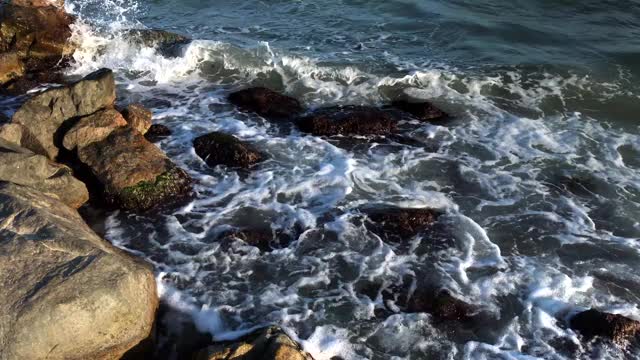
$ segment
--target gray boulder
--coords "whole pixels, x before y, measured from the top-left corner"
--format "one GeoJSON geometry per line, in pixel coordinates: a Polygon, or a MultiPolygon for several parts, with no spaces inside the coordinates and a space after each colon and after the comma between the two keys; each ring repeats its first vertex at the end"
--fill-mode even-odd
{"type": "Polygon", "coordinates": [[[23,359],[118,359],[150,334],[158,304],[154,276],[150,266],[124,253],[97,236],[83,221],[78,212],[58,200],[30,188],[8,183],[0,183],[0,360],[23,359]]]}

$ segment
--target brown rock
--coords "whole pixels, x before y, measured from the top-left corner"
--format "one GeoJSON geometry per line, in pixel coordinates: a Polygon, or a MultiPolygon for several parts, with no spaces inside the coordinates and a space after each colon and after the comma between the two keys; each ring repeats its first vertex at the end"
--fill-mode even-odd
{"type": "Polygon", "coordinates": [[[33,151],[47,156],[52,160],[56,158],[59,152],[58,145],[64,134],[60,134],[59,130],[64,130],[62,126],[66,121],[92,114],[101,109],[112,107],[115,100],[115,83],[111,70],[103,69],[89,75],[80,81],[65,87],[51,89],[36,95],[25,102],[12,118],[12,122],[23,126],[36,140],[40,149],[29,148],[33,151]]]}
{"type": "Polygon", "coordinates": [[[351,135],[386,135],[390,134],[396,130],[398,120],[391,112],[387,112],[376,108],[360,106],[341,106],[318,109],[309,115],[297,120],[297,124],[301,131],[309,133],[318,136],[351,135]]]}
{"type": "Polygon", "coordinates": [[[63,141],[63,146],[68,150],[73,150],[77,147],[81,148],[95,142],[101,141],[111,134],[115,129],[127,126],[127,123],[120,113],[114,109],[106,109],[80,119],[65,135],[63,141]]]}
{"type": "Polygon", "coordinates": [[[583,336],[588,339],[596,337],[600,337],[608,339],[619,345],[625,345],[630,341],[636,339],[640,336],[640,322],[617,314],[604,313],[594,309],[579,313],[570,319],[570,327],[578,332],[583,336]]]}
{"type": "Polygon", "coordinates": [[[24,64],[20,58],[17,53],[13,52],[8,53],[0,54],[0,85],[3,85],[11,81],[24,76],[25,70],[24,64]]]}
{"type": "Polygon", "coordinates": [[[129,104],[122,112],[122,114],[131,127],[135,129],[143,135],[145,135],[151,126],[152,124],[152,112],[140,104],[129,104]]]}
{"type": "Polygon", "coordinates": [[[46,7],[53,6],[59,8],[64,7],[64,0],[11,0],[11,4],[16,6],[31,7],[46,7]]]}
{"type": "Polygon", "coordinates": [[[423,231],[435,223],[442,214],[440,211],[426,208],[383,208],[385,209],[363,210],[372,223],[368,228],[380,236],[384,236],[388,238],[393,238],[408,239],[423,231]]]}
{"type": "Polygon", "coordinates": [[[446,320],[467,321],[472,319],[474,315],[478,313],[478,308],[455,297],[447,290],[441,290],[437,291],[429,290],[417,290],[410,299],[407,308],[407,312],[415,312],[428,313],[440,320],[446,320]]]}
{"type": "Polygon", "coordinates": [[[261,87],[255,87],[236,92],[229,95],[229,101],[244,111],[253,112],[270,119],[281,119],[293,117],[301,113],[303,109],[298,100],[278,93],[269,89],[261,87]]]}
{"type": "Polygon", "coordinates": [[[80,181],[73,177],[71,169],[65,166],[54,163],[44,156],[35,154],[28,150],[0,139],[0,181],[4,181],[26,186],[37,190],[49,196],[55,197],[69,206],[77,209],[89,200],[89,195],[86,186],[80,181]]]}
{"type": "Polygon", "coordinates": [[[153,326],[154,315],[158,305],[154,273],[149,265],[128,255],[97,236],[83,221],[78,212],[57,200],[30,188],[8,183],[0,183],[0,289],[0,359],[86,359],[115,360],[149,335],[153,326]]]}
{"type": "Polygon", "coordinates": [[[218,165],[225,165],[231,167],[248,168],[257,163],[263,160],[263,157],[258,151],[231,135],[218,132],[214,132],[194,139],[194,147],[197,154],[210,166],[214,167],[218,165]]]}
{"type": "Polygon", "coordinates": [[[116,204],[126,209],[137,210],[145,210],[168,201],[181,198],[191,190],[191,180],[185,172],[177,168],[164,154],[161,150],[147,140],[138,132],[130,127],[126,127],[114,131],[102,141],[92,143],[78,150],[78,156],[81,162],[88,166],[100,182],[104,185],[107,197],[116,204]]]}
{"type": "Polygon", "coordinates": [[[41,146],[38,140],[23,126],[19,124],[9,123],[11,124],[5,124],[0,127],[0,138],[10,143],[18,145],[22,147],[30,150],[35,153],[40,154],[46,153],[44,149],[41,146]]]}
{"type": "Polygon", "coordinates": [[[427,102],[410,102],[406,100],[397,100],[392,102],[392,106],[409,114],[413,115],[416,119],[429,122],[442,120],[448,117],[446,113],[427,102]]]}
{"type": "Polygon", "coordinates": [[[200,351],[196,357],[197,360],[304,360],[312,360],[311,355],[303,351],[299,345],[288,336],[279,327],[270,327],[265,329],[259,330],[236,341],[219,343],[200,351]]]}

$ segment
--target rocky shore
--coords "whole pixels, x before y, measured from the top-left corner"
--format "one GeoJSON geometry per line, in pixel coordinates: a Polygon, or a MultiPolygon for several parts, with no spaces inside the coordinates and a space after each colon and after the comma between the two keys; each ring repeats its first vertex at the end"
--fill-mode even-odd
{"type": "MultiPolygon", "coordinates": [[[[67,81],[62,72],[70,62],[77,45],[70,42],[74,17],[64,12],[62,0],[15,0],[0,7],[0,96],[22,95],[39,86],[44,89],[27,94],[22,105],[7,119],[0,118],[0,317],[0,359],[146,359],[150,358],[221,359],[313,359],[281,329],[275,326],[256,330],[234,341],[220,342],[199,331],[185,318],[185,331],[177,333],[162,328],[166,317],[177,316],[158,299],[153,266],[115,247],[91,230],[77,210],[87,206],[135,212],[155,211],[191,197],[193,182],[187,170],[179,167],[152,142],[172,135],[168,128],[152,123],[153,113],[140,104],[118,104],[113,71],[103,68],[76,81],[67,81]]],[[[312,136],[370,141],[396,136],[401,122],[445,122],[449,116],[429,103],[398,99],[384,107],[348,106],[305,109],[301,101],[265,88],[257,87],[234,92],[227,99],[240,110],[255,113],[276,124],[288,124],[312,136]]],[[[439,322],[453,322],[461,326],[480,323],[493,315],[471,299],[464,299],[450,289],[433,288],[421,283],[389,289],[373,283],[356,291],[386,304],[385,312],[428,313],[439,322]]],[[[427,234],[434,239],[448,228],[439,218],[445,214],[440,209],[414,209],[379,207],[363,208],[361,222],[384,241],[399,244],[410,242],[415,236],[427,234]]],[[[192,148],[208,167],[222,166],[248,172],[268,158],[260,149],[228,134],[216,132],[197,136],[192,148]]],[[[640,322],[617,315],[591,309],[558,319],[588,342],[595,338],[623,347],[640,339],[640,322]]],[[[163,31],[133,30],[128,34],[139,41],[156,44],[169,55],[190,39],[163,31]]],[[[220,241],[232,236],[266,252],[283,245],[274,243],[276,237],[253,227],[222,234],[220,241]]]]}

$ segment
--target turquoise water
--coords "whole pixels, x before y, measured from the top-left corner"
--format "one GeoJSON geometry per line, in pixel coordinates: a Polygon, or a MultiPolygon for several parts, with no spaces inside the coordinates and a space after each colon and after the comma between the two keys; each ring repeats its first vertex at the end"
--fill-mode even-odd
{"type": "Polygon", "coordinates": [[[108,214],[106,238],[154,263],[164,301],[193,315],[200,327],[220,339],[255,326],[280,323],[319,360],[340,356],[346,359],[551,359],[639,357],[636,349],[622,350],[600,344],[585,344],[567,326],[567,318],[575,312],[594,307],[640,319],[640,244],[640,127],[640,3],[633,1],[219,1],[143,2],[71,0],[68,6],[88,25],[77,28],[76,38],[82,45],[70,74],[78,75],[106,65],[117,72],[120,103],[140,101],[154,110],[154,121],[171,127],[175,135],[158,144],[197,180],[195,198],[189,204],[154,215],[108,214]],[[332,104],[381,105],[402,94],[436,103],[455,117],[445,126],[403,123],[402,133],[416,141],[411,145],[383,142],[344,147],[339,141],[308,136],[238,111],[225,100],[231,91],[254,85],[265,85],[298,98],[311,108],[332,104]],[[481,324],[439,323],[428,315],[387,311],[383,299],[364,290],[372,282],[391,289],[405,283],[444,287],[493,315],[481,324]],[[428,236],[415,238],[409,247],[386,243],[354,221],[360,206],[374,204],[442,208],[450,246],[442,249],[428,236]],[[221,167],[211,169],[193,153],[192,139],[214,130],[232,133],[269,154],[269,160],[246,175],[221,167]],[[185,34],[195,40],[176,57],[164,57],[155,50],[126,43],[119,30],[132,27],[159,28],[185,34]],[[295,241],[268,254],[241,242],[221,244],[215,235],[233,226],[267,227],[295,241]]]}

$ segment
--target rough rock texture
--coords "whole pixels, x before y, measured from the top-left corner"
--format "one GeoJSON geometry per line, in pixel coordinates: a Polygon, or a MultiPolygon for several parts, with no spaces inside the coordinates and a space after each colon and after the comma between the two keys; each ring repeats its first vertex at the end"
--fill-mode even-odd
{"type": "Polygon", "coordinates": [[[82,80],[69,86],[51,89],[41,93],[27,100],[23,105],[14,115],[12,119],[13,123],[21,124],[37,141],[41,149],[29,148],[33,151],[47,156],[52,160],[57,157],[62,135],[60,131],[67,130],[62,126],[66,121],[92,114],[97,111],[112,106],[115,100],[115,84],[112,71],[108,69],[103,69],[90,74],[82,80]]]}
{"type": "Polygon", "coordinates": [[[39,154],[46,153],[42,147],[35,137],[26,130],[22,125],[18,124],[14,124],[5,124],[0,127],[0,138],[9,142],[31,150],[39,154]]]}
{"type": "Polygon", "coordinates": [[[180,55],[181,48],[191,42],[191,39],[185,36],[162,30],[152,29],[130,29],[124,35],[125,39],[134,44],[147,47],[155,47],[162,56],[175,57],[180,55]]]}
{"type": "Polygon", "coordinates": [[[197,154],[210,166],[225,165],[230,167],[247,168],[263,160],[263,156],[259,152],[232,135],[216,132],[198,137],[194,141],[194,147],[197,154]]]}
{"type": "Polygon", "coordinates": [[[592,309],[579,313],[570,319],[570,327],[578,332],[586,338],[601,337],[608,339],[619,345],[626,345],[629,341],[640,338],[640,322],[617,314],[611,314],[592,309]]]}
{"type": "Polygon", "coordinates": [[[29,188],[7,183],[0,183],[0,290],[0,359],[119,359],[122,354],[148,336],[151,330],[158,302],[154,276],[150,266],[127,255],[100,238],[85,224],[78,213],[61,202],[29,188]]]}
{"type": "Polygon", "coordinates": [[[393,114],[376,108],[360,106],[345,106],[343,107],[330,107],[317,110],[312,113],[297,120],[297,124],[301,131],[317,136],[352,135],[386,135],[395,132],[398,120],[393,114]]]}
{"type": "Polygon", "coordinates": [[[448,320],[467,321],[473,318],[474,315],[478,313],[477,307],[455,297],[449,291],[445,290],[433,291],[435,290],[417,290],[410,299],[407,308],[407,312],[419,312],[428,313],[440,320],[448,320]]]}
{"type": "Polygon", "coordinates": [[[311,355],[303,351],[299,345],[288,336],[278,327],[270,327],[265,329],[259,330],[235,342],[227,342],[215,344],[200,352],[196,357],[197,360],[312,360],[311,355]]]}
{"type": "Polygon", "coordinates": [[[74,18],[56,7],[30,7],[10,5],[5,5],[0,10],[0,52],[15,52],[24,60],[28,71],[49,71],[74,52],[76,46],[69,41],[72,33],[70,25],[74,22],[74,18]]]}
{"type": "Polygon", "coordinates": [[[385,208],[381,209],[363,210],[371,222],[368,227],[372,231],[380,236],[391,238],[409,239],[434,224],[442,213],[437,210],[425,208],[385,208]]]}
{"type": "Polygon", "coordinates": [[[430,122],[431,121],[437,121],[442,120],[448,117],[446,113],[427,102],[410,102],[406,100],[397,100],[392,102],[392,106],[396,108],[412,115],[419,120],[430,122]]]}
{"type": "Polygon", "coordinates": [[[16,6],[35,7],[45,7],[52,6],[60,8],[64,7],[65,0],[11,0],[11,4],[16,6]]]}
{"type": "Polygon", "coordinates": [[[55,197],[69,206],[77,209],[89,200],[89,195],[86,186],[80,181],[74,178],[71,171],[68,167],[54,163],[44,156],[35,154],[29,150],[17,146],[0,139],[0,180],[30,187],[40,191],[49,196],[55,197]]]}
{"type": "Polygon", "coordinates": [[[129,104],[122,112],[122,114],[130,126],[135,129],[143,135],[145,135],[151,126],[152,124],[152,117],[153,115],[151,111],[140,104],[129,104]]]}
{"type": "Polygon", "coordinates": [[[171,135],[172,133],[170,129],[164,125],[156,124],[152,125],[151,125],[147,132],[144,135],[146,139],[152,142],[155,142],[167,137],[171,135]]]}
{"type": "Polygon", "coordinates": [[[229,95],[229,101],[244,111],[253,112],[270,119],[280,119],[289,118],[298,115],[304,110],[298,100],[281,94],[269,89],[262,87],[255,87],[235,92],[229,95]]]}
{"type": "Polygon", "coordinates": [[[149,142],[138,132],[130,127],[126,127],[114,131],[103,140],[78,149],[78,156],[81,162],[89,167],[98,180],[104,185],[107,198],[112,202],[126,209],[137,210],[145,210],[168,201],[182,197],[191,190],[191,180],[187,174],[172,163],[159,148],[149,142]]]}
{"type": "Polygon", "coordinates": [[[116,129],[127,126],[127,122],[119,112],[114,109],[106,109],[80,119],[65,135],[63,141],[63,146],[68,150],[73,150],[77,147],[82,148],[92,143],[104,140],[108,136],[116,129]]]}
{"type": "Polygon", "coordinates": [[[25,75],[25,65],[16,52],[11,52],[9,53],[0,54],[0,85],[4,85],[9,82],[25,75]]]}

